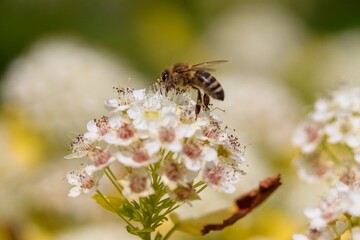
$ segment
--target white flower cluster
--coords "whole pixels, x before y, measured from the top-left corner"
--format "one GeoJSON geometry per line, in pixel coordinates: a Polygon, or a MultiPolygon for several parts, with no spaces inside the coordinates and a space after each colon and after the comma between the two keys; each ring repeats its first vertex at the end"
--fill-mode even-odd
{"type": "Polygon", "coordinates": [[[155,84],[153,91],[135,90],[128,88],[116,88],[117,98],[106,101],[105,106],[110,112],[109,116],[104,116],[99,119],[95,119],[87,123],[87,132],[76,137],[71,145],[73,153],[67,156],[68,159],[86,157],[91,161],[83,170],[70,172],[67,176],[69,183],[75,186],[69,191],[69,196],[77,196],[82,192],[86,193],[97,189],[98,180],[102,175],[103,170],[113,164],[119,164],[125,169],[126,175],[117,179],[122,187],[122,193],[126,198],[131,199],[148,196],[156,191],[152,186],[153,180],[152,166],[157,166],[156,174],[160,177],[170,196],[182,200],[188,200],[194,191],[196,182],[203,181],[207,185],[221,191],[230,193],[235,190],[233,184],[239,181],[240,176],[244,173],[241,166],[245,161],[237,138],[225,127],[221,127],[221,121],[215,116],[204,110],[200,115],[196,116],[194,110],[196,106],[189,93],[180,93],[173,91],[165,92],[163,87],[159,84],[155,84]]]}
{"type": "Polygon", "coordinates": [[[316,102],[314,111],[310,114],[309,118],[296,129],[293,138],[293,143],[300,151],[300,155],[295,161],[300,177],[310,182],[321,180],[326,181],[329,186],[329,190],[326,196],[323,197],[317,206],[312,207],[305,209],[305,215],[310,221],[310,228],[307,235],[295,234],[293,239],[297,240],[316,239],[337,239],[348,229],[354,228],[353,234],[357,232],[356,228],[358,228],[360,218],[360,88],[343,88],[332,93],[316,102]]]}

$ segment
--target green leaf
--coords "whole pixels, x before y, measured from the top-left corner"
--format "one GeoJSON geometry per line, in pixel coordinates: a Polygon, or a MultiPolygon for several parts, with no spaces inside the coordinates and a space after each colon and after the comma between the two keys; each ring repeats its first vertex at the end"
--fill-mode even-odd
{"type": "Polygon", "coordinates": [[[180,219],[178,215],[174,213],[170,215],[170,217],[173,223],[177,226],[177,230],[180,231],[196,236],[203,235],[202,231],[206,225],[210,224],[221,224],[225,218],[226,219],[227,219],[232,216],[234,212],[232,208],[227,208],[212,212],[196,218],[180,219]]]}
{"type": "Polygon", "coordinates": [[[92,198],[101,206],[105,209],[110,211],[113,212],[119,211],[121,210],[123,205],[125,202],[125,200],[123,198],[110,196],[102,195],[101,195],[97,193],[97,194],[92,195],[92,198]],[[105,196],[105,200],[104,198],[105,196]]]}
{"type": "Polygon", "coordinates": [[[137,235],[138,237],[139,233],[139,229],[137,228],[133,228],[130,226],[126,226],[126,231],[127,229],[128,233],[135,235],[137,235]]]}
{"type": "Polygon", "coordinates": [[[157,233],[154,240],[161,240],[162,239],[162,235],[158,232],[157,233]]]}

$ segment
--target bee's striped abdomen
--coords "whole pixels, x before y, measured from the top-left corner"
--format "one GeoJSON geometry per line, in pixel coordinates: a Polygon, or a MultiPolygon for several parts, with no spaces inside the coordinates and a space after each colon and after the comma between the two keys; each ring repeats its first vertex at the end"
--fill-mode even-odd
{"type": "Polygon", "coordinates": [[[215,99],[222,100],[224,100],[224,91],[221,85],[216,79],[216,78],[209,73],[210,72],[202,71],[197,71],[195,74],[196,79],[195,84],[196,85],[200,87],[210,96],[215,99]]]}

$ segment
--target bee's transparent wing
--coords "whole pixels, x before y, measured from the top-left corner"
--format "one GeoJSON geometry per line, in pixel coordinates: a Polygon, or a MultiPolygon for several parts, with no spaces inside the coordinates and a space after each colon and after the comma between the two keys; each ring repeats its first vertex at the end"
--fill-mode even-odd
{"type": "Polygon", "coordinates": [[[192,66],[191,69],[192,70],[201,70],[212,71],[214,70],[213,67],[219,64],[228,62],[228,60],[214,60],[216,61],[211,61],[199,63],[192,66]]]}

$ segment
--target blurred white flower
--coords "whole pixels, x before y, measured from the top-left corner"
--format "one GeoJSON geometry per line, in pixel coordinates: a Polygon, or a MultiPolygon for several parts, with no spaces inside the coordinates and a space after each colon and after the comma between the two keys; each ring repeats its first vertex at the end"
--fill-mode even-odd
{"type": "Polygon", "coordinates": [[[243,69],[258,72],[267,72],[276,69],[284,63],[291,52],[303,40],[303,30],[300,21],[283,6],[272,3],[257,3],[240,4],[240,6],[232,9],[224,13],[205,36],[206,40],[204,44],[208,44],[210,49],[224,56],[237,66],[237,69],[243,69]]]}
{"type": "Polygon", "coordinates": [[[293,234],[292,237],[293,240],[310,240],[307,236],[300,234],[293,234]]]}
{"type": "Polygon", "coordinates": [[[316,123],[312,122],[308,121],[310,122],[305,122],[296,128],[292,140],[294,146],[301,148],[301,151],[305,153],[310,153],[314,151],[317,147],[321,140],[323,135],[321,127],[316,123]]]}
{"type": "Polygon", "coordinates": [[[299,148],[300,152],[300,156],[296,158],[295,164],[301,177],[309,181],[323,179],[329,187],[328,191],[316,206],[305,209],[305,215],[309,218],[310,226],[307,235],[309,239],[332,239],[339,238],[348,229],[343,225],[350,226],[349,229],[359,226],[360,208],[360,168],[358,160],[358,153],[360,145],[360,119],[359,117],[360,87],[343,87],[332,92],[318,100],[315,104],[314,111],[309,115],[308,119],[295,130],[294,138],[298,140],[293,142],[295,146],[299,148]],[[309,148],[306,141],[299,141],[309,139],[309,135],[311,140],[315,139],[315,145],[309,148]],[[311,128],[303,128],[310,123],[313,124],[311,128]],[[304,132],[299,134],[299,129],[304,132]]]}
{"type": "Polygon", "coordinates": [[[308,182],[314,182],[326,177],[327,176],[331,174],[331,171],[334,164],[326,158],[322,157],[320,153],[318,152],[313,152],[315,153],[307,154],[297,157],[294,161],[294,166],[298,169],[298,173],[299,177],[308,182]]]}
{"type": "Polygon", "coordinates": [[[58,136],[65,137],[64,132],[70,132],[70,129],[79,132],[84,122],[96,114],[100,115],[102,103],[107,97],[110,89],[121,81],[127,81],[130,77],[133,79],[128,81],[132,86],[138,86],[141,78],[126,66],[118,61],[111,55],[90,47],[80,41],[68,38],[53,38],[39,41],[32,46],[28,51],[13,62],[5,74],[4,80],[1,88],[4,99],[4,104],[19,109],[24,119],[33,123],[43,131],[50,131],[48,135],[52,137],[54,133],[58,136]]]}
{"type": "Polygon", "coordinates": [[[343,142],[347,144],[350,148],[356,148],[360,147],[360,117],[354,116],[350,115],[342,116],[338,117],[334,122],[330,123],[325,127],[325,131],[328,136],[328,142],[333,144],[343,142]]]}

